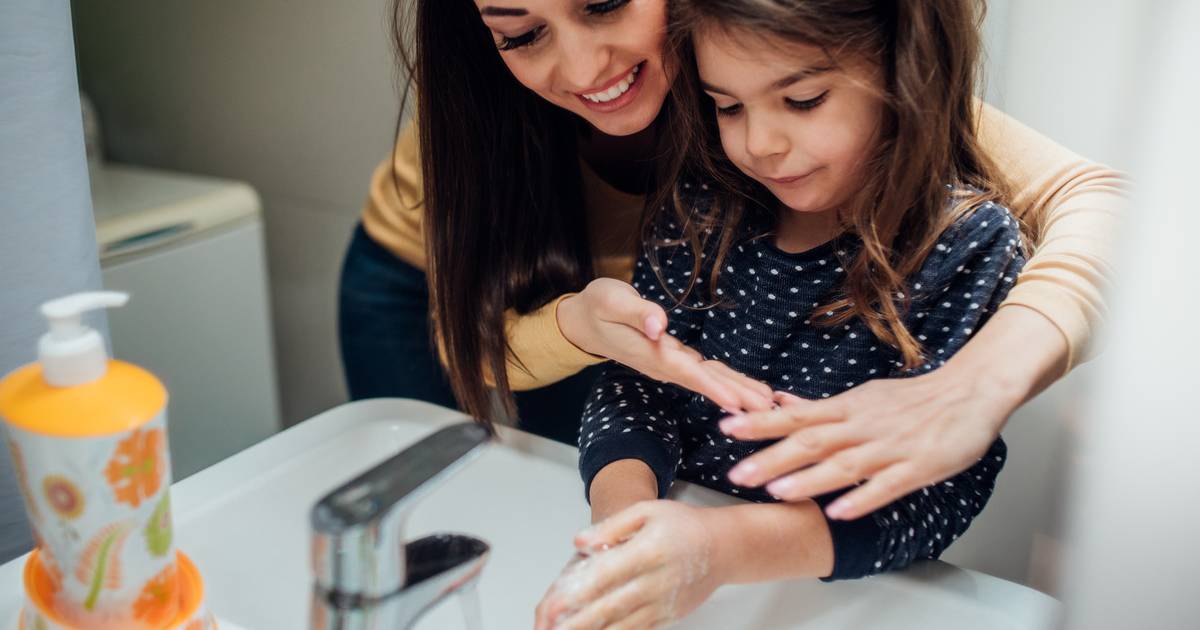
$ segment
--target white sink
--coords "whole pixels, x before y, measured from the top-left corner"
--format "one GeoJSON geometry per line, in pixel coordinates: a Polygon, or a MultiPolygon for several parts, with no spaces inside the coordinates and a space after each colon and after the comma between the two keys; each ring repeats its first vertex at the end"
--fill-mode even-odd
{"type": "MultiPolygon", "coordinates": [[[[218,615],[250,630],[302,630],[308,627],[310,578],[308,511],[321,495],[442,426],[465,419],[457,412],[416,401],[381,399],[344,405],[317,416],[176,484],[172,489],[178,546],[195,560],[206,580],[208,600],[218,615]]],[[[589,522],[574,449],[527,433],[501,427],[501,441],[418,504],[406,530],[410,538],[438,531],[469,533],[490,542],[493,550],[479,585],[485,630],[531,629],[534,606],[572,554],[571,537],[589,522]]],[[[801,580],[723,588],[678,626],[696,630],[860,628],[962,629],[1030,629],[1050,626],[1059,611],[1057,601],[1032,589],[939,562],[928,562],[901,573],[831,584],[801,580]]],[[[10,618],[18,605],[21,558],[0,567],[0,620],[10,618]]],[[[452,630],[465,627],[458,601],[453,598],[435,608],[417,625],[420,630],[452,630]]],[[[726,505],[737,500],[704,488],[678,482],[672,497],[700,505],[726,505]]]]}

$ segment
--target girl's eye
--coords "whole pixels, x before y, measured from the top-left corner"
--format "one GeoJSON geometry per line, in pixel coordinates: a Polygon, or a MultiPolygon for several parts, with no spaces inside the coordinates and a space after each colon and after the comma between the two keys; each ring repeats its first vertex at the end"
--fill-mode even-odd
{"type": "Polygon", "coordinates": [[[507,51],[512,50],[526,46],[534,42],[545,29],[545,25],[540,25],[521,35],[511,38],[502,36],[500,42],[497,46],[500,51],[507,51]]]}
{"type": "Polygon", "coordinates": [[[811,110],[822,104],[826,99],[829,93],[828,90],[815,97],[805,100],[796,100],[788,98],[785,100],[788,105],[794,109],[802,111],[806,111],[811,110]]]}
{"type": "Polygon", "coordinates": [[[588,3],[585,7],[585,11],[589,14],[593,15],[606,14],[617,10],[628,4],[630,0],[605,0],[601,2],[588,3]]]}
{"type": "Polygon", "coordinates": [[[725,107],[716,106],[717,116],[733,116],[739,113],[742,109],[742,104],[739,103],[725,107]]]}

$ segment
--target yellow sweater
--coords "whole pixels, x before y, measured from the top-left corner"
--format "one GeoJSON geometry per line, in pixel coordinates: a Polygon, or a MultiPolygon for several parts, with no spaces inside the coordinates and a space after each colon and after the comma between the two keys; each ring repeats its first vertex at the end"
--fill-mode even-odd
{"type": "MultiPolygon", "coordinates": [[[[1011,183],[1013,195],[1007,204],[1020,214],[1041,218],[1042,233],[1033,255],[1003,305],[1018,304],[1040,312],[1061,330],[1069,346],[1068,366],[1072,367],[1089,356],[1090,340],[1106,313],[1103,298],[1111,274],[1110,253],[1116,224],[1124,207],[1123,178],[1118,172],[1086,160],[991,107],[984,104],[980,125],[981,142],[1011,183]]],[[[426,267],[423,226],[422,180],[417,131],[410,123],[400,135],[394,161],[384,160],[374,173],[363,214],[363,226],[372,239],[421,270],[426,267]]],[[[526,390],[548,385],[604,360],[571,344],[557,326],[556,308],[565,295],[522,317],[510,312],[506,325],[511,348],[529,372],[510,364],[509,379],[514,390],[526,390]]],[[[638,221],[645,198],[617,191],[598,177],[583,164],[584,197],[596,273],[629,282],[638,246],[638,221]]]]}

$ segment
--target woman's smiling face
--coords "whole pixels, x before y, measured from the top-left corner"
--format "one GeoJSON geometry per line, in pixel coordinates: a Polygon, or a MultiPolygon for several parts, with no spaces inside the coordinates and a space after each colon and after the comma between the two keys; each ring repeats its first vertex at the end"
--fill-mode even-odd
{"type": "Polygon", "coordinates": [[[519,82],[548,101],[578,115],[601,132],[616,136],[632,135],[649,127],[660,111],[669,89],[670,79],[664,70],[662,54],[666,25],[666,0],[476,0],[482,20],[492,33],[503,61],[519,82]]]}

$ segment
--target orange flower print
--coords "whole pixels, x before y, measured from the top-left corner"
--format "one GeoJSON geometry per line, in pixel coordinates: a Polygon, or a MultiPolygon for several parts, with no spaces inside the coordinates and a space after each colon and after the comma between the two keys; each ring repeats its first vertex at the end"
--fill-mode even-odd
{"type": "Polygon", "coordinates": [[[135,508],[142,502],[158,492],[165,474],[165,463],[163,455],[164,440],[162,430],[157,428],[143,431],[135,431],[128,437],[120,442],[105,470],[105,475],[113,489],[118,501],[126,503],[135,508]]]}
{"type": "Polygon", "coordinates": [[[62,519],[71,520],[76,518],[83,512],[85,504],[84,495],[74,483],[64,476],[58,475],[47,475],[42,482],[42,489],[48,504],[62,519]]]}
{"type": "Polygon", "coordinates": [[[13,464],[18,485],[22,492],[25,498],[25,502],[30,515],[34,521],[41,520],[40,511],[36,499],[30,490],[27,472],[22,451],[16,442],[8,439],[8,445],[11,455],[11,460],[13,464]]]}
{"type": "Polygon", "coordinates": [[[133,605],[135,618],[145,622],[148,627],[163,627],[177,612],[178,600],[176,565],[172,563],[167,566],[156,576],[146,583],[133,605]]]}

